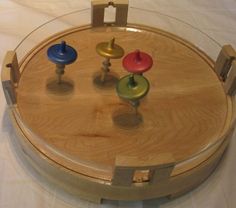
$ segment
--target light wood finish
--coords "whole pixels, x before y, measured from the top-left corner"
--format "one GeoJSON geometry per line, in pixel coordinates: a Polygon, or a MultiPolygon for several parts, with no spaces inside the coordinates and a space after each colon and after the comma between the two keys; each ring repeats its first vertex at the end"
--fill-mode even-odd
{"type": "MultiPolygon", "coordinates": [[[[29,55],[21,67],[23,71],[18,90],[18,108],[24,123],[48,145],[40,144],[32,138],[30,142],[50,158],[68,168],[85,175],[104,180],[111,181],[112,177],[112,171],[117,155],[144,157],[147,153],[159,155],[165,153],[171,153],[176,161],[181,161],[201,151],[207,146],[220,138],[225,126],[226,119],[232,116],[228,110],[228,105],[232,104],[227,100],[222,86],[213,70],[213,63],[201,52],[194,47],[175,36],[161,31],[148,28],[138,29],[134,27],[130,29],[111,27],[94,29],[84,28],[67,32],[43,44],[29,55]],[[95,48],[96,44],[115,36],[118,44],[125,47],[126,52],[133,51],[138,48],[152,55],[154,60],[154,68],[146,74],[151,84],[150,92],[139,108],[143,121],[139,126],[128,129],[117,124],[127,118],[132,110],[128,104],[118,98],[113,89],[100,89],[93,84],[93,77],[99,70],[102,59],[96,54],[95,48]],[[78,61],[68,67],[64,78],[74,81],[74,88],[72,92],[63,96],[54,94],[46,88],[48,81],[55,79],[54,66],[47,60],[46,51],[49,46],[62,40],[61,36],[78,50],[79,54],[78,61]],[[55,151],[46,146],[54,147],[55,151]]],[[[118,59],[112,62],[112,71],[120,76],[127,75],[118,59]]],[[[189,169],[189,165],[182,170],[189,169]]]]}
{"type": "MultiPolygon", "coordinates": [[[[50,38],[31,51],[21,64],[21,76],[17,91],[17,105],[11,109],[12,119],[20,138],[17,142],[26,154],[24,155],[31,164],[35,162],[34,168],[52,181],[72,193],[99,203],[103,199],[129,200],[146,199],[183,193],[196,186],[209,176],[216,166],[228,143],[233,127],[234,108],[231,98],[225,94],[224,89],[213,69],[215,64],[206,55],[191,44],[172,34],[157,29],[141,26],[129,25],[125,28],[121,27],[112,27],[92,28],[88,26],[69,30],[50,38]],[[93,83],[94,76],[98,73],[102,59],[96,54],[95,47],[97,43],[111,38],[116,37],[117,43],[124,47],[127,53],[139,49],[152,55],[154,62],[153,69],[145,75],[151,83],[151,89],[146,99],[141,103],[139,118],[142,114],[142,121],[137,126],[127,125],[133,122],[132,109],[128,104],[118,98],[113,88],[101,89],[93,83]],[[63,40],[77,49],[79,53],[78,60],[72,65],[68,66],[64,79],[71,86],[59,89],[54,83],[56,77],[53,65],[47,60],[46,53],[48,47],[63,40]],[[130,122],[126,123],[128,117],[130,122]]],[[[112,71],[120,77],[126,75],[126,71],[122,67],[119,59],[112,62],[112,71]]]]}
{"type": "Polygon", "coordinates": [[[4,59],[2,67],[2,76],[1,74],[2,80],[2,84],[6,100],[9,106],[16,103],[16,99],[15,84],[17,84],[20,78],[20,74],[19,69],[17,57],[15,52],[13,51],[8,51],[4,59]]]}
{"type": "Polygon", "coordinates": [[[174,159],[171,154],[166,153],[166,154],[157,155],[153,155],[147,154],[149,156],[138,158],[139,157],[125,156],[117,156],[116,158],[114,172],[112,181],[112,185],[119,185],[128,186],[132,184],[135,176],[135,171],[139,170],[148,171],[148,175],[146,180],[150,183],[159,183],[159,182],[164,180],[168,180],[174,167],[175,163],[174,159]]]}
{"type": "Polygon", "coordinates": [[[224,84],[224,86],[226,93],[230,95],[234,95],[235,94],[236,86],[236,60],[233,60],[231,66],[231,68],[228,74],[228,76],[224,84]]]}
{"type": "Polygon", "coordinates": [[[226,80],[227,76],[231,66],[232,61],[236,58],[236,52],[232,47],[231,45],[224,45],[221,50],[216,61],[216,63],[214,68],[218,76],[222,77],[223,80],[226,80]]]}
{"type": "Polygon", "coordinates": [[[171,198],[179,196],[185,193],[199,185],[203,181],[213,172],[229,142],[233,132],[234,128],[231,128],[224,136],[224,138],[221,144],[212,155],[199,165],[185,172],[174,177],[170,177],[168,181],[160,182],[157,186],[156,184],[148,185],[145,183],[139,183],[138,186],[131,186],[127,187],[121,186],[113,186],[103,182],[99,182],[93,179],[80,174],[78,174],[73,171],[67,169],[49,159],[29,142],[28,139],[19,128],[17,121],[15,110],[10,110],[10,113],[17,135],[18,133],[19,139],[14,140],[15,144],[14,145],[18,151],[19,156],[22,157],[23,161],[33,167],[36,172],[42,177],[43,176],[48,183],[53,183],[57,188],[61,188],[74,195],[96,203],[102,202],[102,199],[125,200],[132,200],[149,199],[157,197],[170,196],[171,198]]]}
{"type": "Polygon", "coordinates": [[[118,26],[126,26],[127,22],[128,10],[128,0],[92,0],[91,3],[91,8],[92,26],[95,27],[99,26],[103,26],[105,22],[104,21],[104,12],[106,7],[111,6],[115,7],[116,9],[116,13],[115,20],[114,24],[118,26]]]}

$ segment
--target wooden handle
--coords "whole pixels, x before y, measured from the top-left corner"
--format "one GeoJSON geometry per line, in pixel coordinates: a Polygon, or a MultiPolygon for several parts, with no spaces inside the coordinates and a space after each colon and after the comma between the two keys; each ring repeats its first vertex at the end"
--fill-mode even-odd
{"type": "Polygon", "coordinates": [[[232,96],[235,94],[236,90],[236,52],[231,45],[224,45],[221,50],[216,61],[214,69],[218,76],[222,78],[223,84],[226,94],[232,96]]]}
{"type": "Polygon", "coordinates": [[[93,27],[102,26],[104,25],[104,16],[105,8],[109,6],[112,6],[116,8],[116,13],[115,20],[114,24],[118,26],[126,26],[127,22],[128,10],[128,0],[92,0],[91,3],[92,11],[91,9],[92,15],[91,13],[92,21],[91,19],[92,25],[93,27]]]}
{"type": "Polygon", "coordinates": [[[231,45],[224,45],[221,50],[216,61],[214,69],[218,76],[219,76],[225,81],[228,75],[228,73],[231,67],[232,62],[236,57],[236,52],[231,45]]]}
{"type": "Polygon", "coordinates": [[[236,60],[233,60],[227,77],[224,84],[224,88],[226,93],[231,96],[235,95],[236,89],[236,60]]]}
{"type": "Polygon", "coordinates": [[[2,84],[6,100],[8,105],[11,105],[16,104],[16,95],[15,86],[18,82],[20,78],[20,75],[18,62],[16,54],[14,51],[8,51],[4,59],[2,67],[2,75],[1,73],[2,84]]]}
{"type": "Polygon", "coordinates": [[[154,156],[155,155],[150,155],[147,157],[143,158],[139,158],[132,156],[117,156],[115,164],[115,166],[113,174],[112,185],[130,186],[131,185],[136,181],[134,181],[135,177],[135,174],[141,172],[146,173],[146,177],[145,182],[147,182],[150,184],[155,184],[159,182],[164,180],[168,180],[175,165],[175,161],[172,156],[171,154],[165,153],[167,154],[162,154],[154,156]]]}

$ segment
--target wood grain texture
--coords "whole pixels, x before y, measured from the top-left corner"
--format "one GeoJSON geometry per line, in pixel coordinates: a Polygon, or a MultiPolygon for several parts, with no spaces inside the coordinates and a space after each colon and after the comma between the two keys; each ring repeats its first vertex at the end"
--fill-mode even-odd
{"type": "MultiPolygon", "coordinates": [[[[73,171],[98,179],[111,181],[115,160],[118,155],[144,158],[147,154],[160,154],[171,153],[176,161],[182,161],[203,150],[220,138],[230,125],[225,126],[227,120],[231,120],[232,114],[228,110],[228,106],[232,105],[230,100],[226,97],[221,83],[213,70],[213,63],[205,54],[192,45],[175,36],[156,29],[131,26],[126,28],[116,27],[99,28],[93,29],[86,27],[69,31],[55,36],[43,43],[30,54],[21,65],[22,74],[17,92],[18,108],[23,121],[33,132],[39,136],[44,143],[39,143],[33,138],[28,138],[33,145],[42,153],[53,161],[73,171]],[[102,89],[96,86],[93,82],[94,77],[100,70],[102,59],[96,54],[95,47],[97,43],[109,40],[114,35],[116,42],[124,48],[127,53],[139,49],[148,53],[153,57],[154,63],[153,68],[145,75],[149,80],[151,85],[150,92],[141,103],[140,112],[142,119],[138,126],[122,125],[132,113],[132,108],[126,103],[117,97],[114,88],[102,89]],[[71,84],[72,88],[59,94],[57,89],[48,87],[56,78],[54,65],[47,60],[46,51],[49,46],[63,39],[78,50],[78,59],[74,64],[67,67],[63,79],[71,84]]],[[[121,77],[127,74],[121,64],[121,60],[113,60],[111,71],[121,77]]],[[[202,158],[195,166],[202,162],[207,158],[202,158]]],[[[181,172],[187,171],[185,166],[181,172]]]]}
{"type": "Polygon", "coordinates": [[[15,116],[15,112],[11,108],[10,114],[17,133],[19,138],[14,141],[20,157],[22,157],[23,161],[28,164],[41,176],[43,175],[47,183],[53,183],[57,188],[61,188],[74,195],[97,203],[102,202],[102,199],[125,200],[142,200],[165,196],[176,197],[189,191],[197,186],[207,178],[215,169],[232,136],[233,130],[235,128],[231,128],[227,132],[221,144],[218,149],[216,149],[212,155],[199,165],[174,177],[170,177],[168,181],[161,181],[157,184],[153,184],[139,183],[137,186],[135,185],[127,187],[121,186],[116,186],[96,180],[90,177],[86,177],[82,175],[69,170],[45,157],[46,156],[31,144],[28,139],[18,127],[15,116]]]}

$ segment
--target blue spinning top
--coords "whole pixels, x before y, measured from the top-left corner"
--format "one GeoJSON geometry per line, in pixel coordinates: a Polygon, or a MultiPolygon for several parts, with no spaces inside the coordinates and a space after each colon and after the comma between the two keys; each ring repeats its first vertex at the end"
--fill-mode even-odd
{"type": "Polygon", "coordinates": [[[56,44],[50,47],[47,52],[48,59],[54,63],[57,64],[65,65],[73,63],[77,58],[77,53],[75,49],[68,45],[67,46],[65,41],[63,41],[59,44],[56,44]]]}

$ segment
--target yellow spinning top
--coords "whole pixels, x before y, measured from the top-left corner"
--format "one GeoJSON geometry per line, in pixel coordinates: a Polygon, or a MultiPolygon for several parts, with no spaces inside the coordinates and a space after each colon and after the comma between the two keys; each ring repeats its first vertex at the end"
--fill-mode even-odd
{"type": "Polygon", "coordinates": [[[124,55],[124,51],[123,48],[116,44],[115,43],[115,38],[113,38],[108,42],[102,42],[98,44],[97,43],[96,49],[97,53],[102,56],[106,58],[112,59],[116,59],[120,58],[124,55]]]}
{"type": "Polygon", "coordinates": [[[98,44],[97,43],[96,49],[97,53],[101,56],[106,58],[105,59],[102,64],[103,64],[102,68],[102,72],[100,81],[103,83],[105,82],[105,79],[107,74],[110,70],[109,66],[110,67],[111,66],[110,59],[116,59],[120,58],[124,55],[124,51],[123,48],[116,44],[115,43],[115,39],[114,37],[108,42],[102,42],[98,44]]]}

